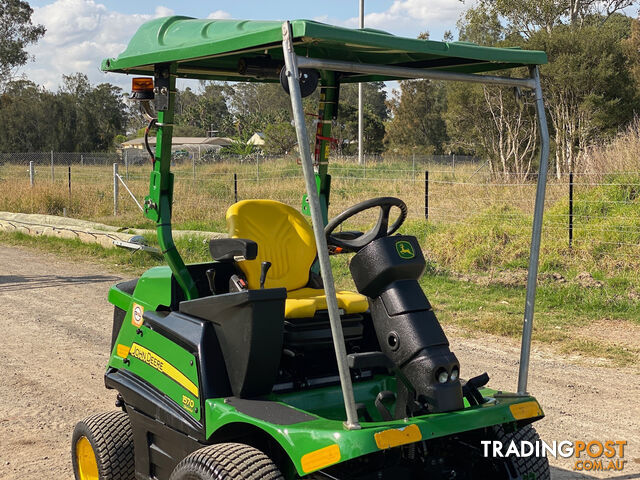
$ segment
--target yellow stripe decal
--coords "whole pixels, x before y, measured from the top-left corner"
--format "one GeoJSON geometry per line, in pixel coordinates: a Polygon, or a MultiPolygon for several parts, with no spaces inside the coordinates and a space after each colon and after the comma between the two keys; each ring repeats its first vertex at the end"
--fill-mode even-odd
{"type": "Polygon", "coordinates": [[[542,412],[539,405],[536,401],[529,401],[523,403],[513,404],[509,407],[512,414],[515,419],[518,420],[535,417],[542,416],[542,412]]]}
{"type": "Polygon", "coordinates": [[[412,424],[402,428],[385,430],[374,434],[375,441],[379,449],[386,449],[402,445],[419,441],[422,439],[422,435],[418,425],[412,424]]]}
{"type": "Polygon", "coordinates": [[[301,459],[301,465],[304,472],[307,473],[317,470],[335,463],[340,462],[341,454],[338,444],[334,444],[306,454],[301,459]]]}
{"type": "Polygon", "coordinates": [[[129,354],[145,363],[160,372],[166,375],[184,388],[197,398],[198,396],[198,389],[194,383],[189,380],[186,376],[171,364],[161,357],[148,349],[133,342],[129,354]]]}

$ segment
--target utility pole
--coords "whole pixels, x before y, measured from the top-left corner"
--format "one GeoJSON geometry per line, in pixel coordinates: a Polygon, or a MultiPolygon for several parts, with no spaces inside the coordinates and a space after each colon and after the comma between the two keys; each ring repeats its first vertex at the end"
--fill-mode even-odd
{"type": "MultiPolygon", "coordinates": [[[[358,85],[358,163],[359,165],[363,164],[363,95],[363,86],[361,82],[358,85]]],[[[364,28],[364,0],[359,0],[359,28],[362,29],[364,28]]]]}

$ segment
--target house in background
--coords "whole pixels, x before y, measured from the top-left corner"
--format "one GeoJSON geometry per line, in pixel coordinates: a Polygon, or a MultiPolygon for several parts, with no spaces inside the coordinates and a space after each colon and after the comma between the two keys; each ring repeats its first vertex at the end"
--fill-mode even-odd
{"type": "Polygon", "coordinates": [[[265,143],[265,138],[263,133],[261,132],[257,132],[247,141],[247,145],[253,145],[259,147],[264,145],[265,143]]]}

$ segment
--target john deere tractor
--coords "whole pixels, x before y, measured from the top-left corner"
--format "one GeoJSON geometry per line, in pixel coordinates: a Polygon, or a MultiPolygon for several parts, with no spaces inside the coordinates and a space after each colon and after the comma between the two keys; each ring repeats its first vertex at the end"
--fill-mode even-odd
{"type": "Polygon", "coordinates": [[[105,375],[106,388],[115,390],[117,410],[88,417],[77,424],[72,438],[72,460],[76,479],[230,479],[234,480],[283,479],[549,479],[547,458],[493,458],[482,449],[482,441],[539,440],[531,423],[544,417],[540,405],[526,390],[549,142],[537,66],[547,61],[544,52],[484,47],[464,42],[441,42],[397,37],[377,30],[352,30],[306,20],[288,22],[215,20],[169,17],[144,23],[118,58],[104,60],[102,70],[135,75],[132,94],[158,132],[155,152],[148,147],[151,167],[149,193],[144,202],[144,215],[156,223],[158,239],[166,265],[152,268],[137,279],[117,284],[108,293],[114,308],[111,353],[105,375]],[[392,197],[370,198],[328,220],[331,179],[328,170],[332,123],[337,114],[340,86],[346,83],[406,79],[411,77],[507,86],[533,92],[540,125],[540,163],[517,393],[488,389],[489,375],[467,376],[474,366],[459,363],[418,280],[425,273],[425,260],[415,236],[397,234],[408,213],[404,201],[392,197]],[[290,96],[306,190],[300,210],[270,199],[242,200],[227,209],[228,238],[210,240],[210,262],[185,265],[172,240],[171,220],[174,175],[169,171],[177,78],[280,83],[290,96]],[[352,254],[349,266],[356,291],[336,291],[329,254],[352,254]],[[305,126],[302,98],[319,89],[319,108],[313,153],[305,126]],[[342,229],[350,218],[364,211],[376,212],[377,222],[366,232],[342,229]],[[491,73],[508,69],[529,73],[521,78],[491,73]]]}

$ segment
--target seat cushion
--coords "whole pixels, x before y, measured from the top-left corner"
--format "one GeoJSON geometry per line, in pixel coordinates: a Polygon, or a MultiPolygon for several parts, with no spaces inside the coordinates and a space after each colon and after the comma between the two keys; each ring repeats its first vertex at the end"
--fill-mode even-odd
{"type": "MultiPolygon", "coordinates": [[[[288,291],[285,306],[285,318],[306,318],[313,317],[317,310],[327,310],[327,304],[326,297],[323,289],[304,288],[288,291]]],[[[357,293],[348,291],[338,291],[337,294],[338,307],[348,314],[352,314],[365,312],[368,308],[368,302],[367,297],[357,293]]]]}

